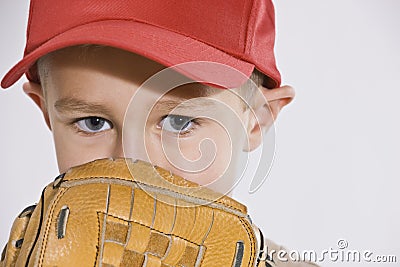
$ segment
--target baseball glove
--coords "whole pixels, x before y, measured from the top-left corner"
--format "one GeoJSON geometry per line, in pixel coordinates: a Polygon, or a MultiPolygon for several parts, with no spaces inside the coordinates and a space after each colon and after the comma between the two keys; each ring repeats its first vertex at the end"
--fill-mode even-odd
{"type": "Polygon", "coordinates": [[[255,266],[270,266],[263,253],[263,239],[260,231],[251,223],[245,206],[232,199],[179,177],[161,168],[142,161],[132,161],[125,159],[102,159],[73,168],[58,177],[43,190],[39,203],[24,210],[14,222],[9,241],[2,254],[0,266],[140,266],[154,267],[183,266],[187,267],[196,266],[230,266],[234,267],[255,266]]]}

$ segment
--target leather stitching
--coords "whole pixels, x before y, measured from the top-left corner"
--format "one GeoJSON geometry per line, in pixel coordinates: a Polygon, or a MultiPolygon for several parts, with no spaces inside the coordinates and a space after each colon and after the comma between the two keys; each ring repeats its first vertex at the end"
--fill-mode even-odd
{"type": "Polygon", "coordinates": [[[255,255],[254,250],[255,249],[253,244],[254,238],[253,232],[251,227],[241,218],[239,218],[242,223],[244,229],[245,229],[250,241],[250,259],[248,264],[250,264],[247,266],[252,266],[255,261],[254,256],[255,255]]]}
{"type": "Polygon", "coordinates": [[[29,252],[27,258],[25,262],[25,267],[27,267],[30,261],[32,254],[37,243],[40,235],[40,231],[42,227],[44,212],[44,206],[45,200],[44,202],[45,197],[44,197],[46,190],[49,187],[45,187],[42,191],[40,201],[38,205],[40,205],[40,213],[39,220],[36,232],[35,238],[32,243],[33,244],[29,244],[29,252]]]}
{"type": "Polygon", "coordinates": [[[97,230],[98,228],[97,240],[96,251],[94,263],[95,263],[94,266],[97,266],[97,261],[99,256],[100,244],[100,216],[98,215],[103,214],[105,213],[98,211],[96,212],[97,214],[97,230]]]}
{"type": "Polygon", "coordinates": [[[48,212],[47,221],[44,233],[43,235],[42,248],[39,255],[38,265],[41,266],[43,265],[43,262],[47,244],[48,242],[48,236],[51,226],[51,221],[52,223],[55,208],[61,198],[68,190],[68,188],[64,189],[60,189],[60,190],[57,194],[51,206],[51,208],[48,212]]]}
{"type": "Polygon", "coordinates": [[[172,193],[179,194],[189,197],[199,199],[206,201],[215,202],[224,206],[228,207],[241,213],[245,213],[242,210],[235,207],[226,203],[217,200],[213,200],[187,194],[173,190],[159,186],[155,185],[149,185],[144,183],[126,179],[127,178],[119,177],[98,176],[87,176],[89,177],[81,178],[73,178],[75,177],[70,178],[66,178],[62,183],[69,182],[86,180],[97,179],[104,179],[117,180],[135,183],[136,184],[141,184],[168,191],[172,193]]]}

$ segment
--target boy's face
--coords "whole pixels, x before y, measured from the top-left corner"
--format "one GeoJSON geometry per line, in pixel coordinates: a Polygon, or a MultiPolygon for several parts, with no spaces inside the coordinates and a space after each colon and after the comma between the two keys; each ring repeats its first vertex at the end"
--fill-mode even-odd
{"type": "Polygon", "coordinates": [[[243,151],[250,151],[259,146],[262,141],[262,132],[269,128],[283,106],[290,102],[294,95],[292,87],[284,87],[273,90],[262,89],[263,99],[255,105],[255,110],[246,108],[242,99],[233,91],[209,87],[198,83],[192,83],[180,86],[167,92],[160,82],[158,86],[141,85],[150,77],[166,68],[162,65],[138,55],[121,50],[107,47],[89,49],[70,47],[50,56],[43,62],[41,72],[42,86],[30,82],[24,85],[24,90],[40,107],[53,134],[60,173],[72,167],[100,158],[111,158],[124,157],[148,161],[192,181],[209,187],[225,194],[231,190],[237,176],[238,166],[243,163],[238,161],[243,151]]]}
{"type": "Polygon", "coordinates": [[[53,134],[60,172],[64,172],[69,168],[98,158],[117,157],[126,157],[145,160],[169,170],[199,184],[207,185],[219,191],[228,191],[234,182],[236,162],[247,141],[245,127],[248,114],[241,99],[231,91],[209,87],[196,83],[180,86],[163,95],[163,88],[139,87],[144,81],[165,67],[143,57],[117,49],[102,47],[97,50],[84,53],[78,48],[67,49],[48,58],[45,64],[46,73],[42,83],[45,93],[45,114],[53,134]],[[140,89],[140,99],[129,102],[140,89]],[[224,175],[228,177],[212,185],[209,184],[224,175]]]}

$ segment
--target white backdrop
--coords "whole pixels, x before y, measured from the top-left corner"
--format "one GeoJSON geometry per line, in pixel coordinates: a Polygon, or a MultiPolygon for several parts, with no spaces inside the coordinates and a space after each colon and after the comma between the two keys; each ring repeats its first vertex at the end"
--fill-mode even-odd
{"type": "MultiPolygon", "coordinates": [[[[349,249],[360,250],[370,250],[376,254],[397,256],[397,264],[368,264],[368,266],[398,266],[400,259],[400,198],[398,193],[400,186],[399,160],[400,156],[400,104],[400,17],[400,0],[302,0],[298,1],[275,1],[277,17],[277,57],[284,83],[295,86],[297,94],[295,101],[282,112],[276,125],[276,155],[273,167],[267,180],[255,194],[247,194],[249,183],[245,178],[234,195],[247,204],[254,221],[263,228],[266,236],[292,249],[321,251],[331,248],[337,248],[338,239],[346,239],[349,249]]],[[[1,137],[0,142],[0,245],[5,244],[14,217],[26,206],[38,201],[41,189],[57,175],[56,163],[51,136],[38,110],[22,92],[21,81],[10,89],[0,92],[1,137]]],[[[0,75],[4,74],[23,54],[28,7],[28,1],[1,0],[0,5],[0,75]]],[[[324,261],[321,266],[364,266],[364,264],[324,261]]]]}

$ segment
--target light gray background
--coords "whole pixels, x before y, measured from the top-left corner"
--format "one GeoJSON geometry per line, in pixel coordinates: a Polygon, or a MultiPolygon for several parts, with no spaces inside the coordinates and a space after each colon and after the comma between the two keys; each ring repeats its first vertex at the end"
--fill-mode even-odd
{"type": "MultiPolygon", "coordinates": [[[[400,132],[399,120],[400,110],[400,33],[400,0],[301,0],[297,1],[275,1],[278,31],[276,52],[284,83],[295,86],[297,94],[295,101],[282,112],[276,125],[276,158],[268,179],[257,193],[251,195],[246,192],[250,182],[245,179],[240,185],[235,196],[247,204],[254,221],[263,228],[266,236],[290,248],[321,251],[325,249],[336,248],[338,239],[343,238],[348,241],[350,249],[370,250],[376,254],[393,255],[400,261],[400,231],[399,182],[400,132]]],[[[5,243],[14,217],[26,206],[39,200],[41,189],[57,175],[56,164],[51,136],[38,110],[22,92],[20,80],[13,88],[0,92],[0,119],[1,123],[0,154],[0,245],[5,243]]],[[[0,4],[0,75],[4,74],[20,57],[23,51],[28,8],[28,0],[2,0],[0,4]]],[[[322,266],[364,266],[356,263],[334,263],[327,261],[322,266]]],[[[399,266],[395,264],[368,264],[368,266],[399,266]]]]}

